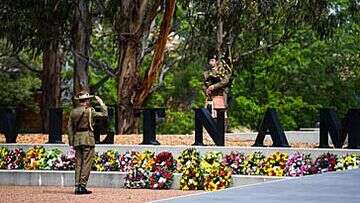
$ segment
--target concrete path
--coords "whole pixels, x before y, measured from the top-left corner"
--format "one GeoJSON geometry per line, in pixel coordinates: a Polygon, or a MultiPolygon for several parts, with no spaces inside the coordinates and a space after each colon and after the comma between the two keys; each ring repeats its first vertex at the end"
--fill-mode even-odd
{"type": "Polygon", "coordinates": [[[164,190],[136,189],[112,188],[100,188],[88,187],[93,193],[89,195],[74,195],[74,187],[67,187],[53,186],[49,187],[27,186],[0,186],[0,202],[3,203],[142,203],[150,201],[183,195],[198,193],[199,191],[164,190]]]}
{"type": "Polygon", "coordinates": [[[202,193],[191,195],[184,197],[171,198],[154,202],[168,202],[172,203],[189,202],[193,203],[204,202],[210,203],[213,202],[227,202],[231,203],[235,202],[248,203],[246,202],[257,203],[280,203],[284,202],[301,203],[307,202],[326,203],[360,203],[360,169],[356,169],[342,172],[335,172],[298,178],[275,181],[257,184],[253,185],[230,188],[222,191],[202,193]]]}

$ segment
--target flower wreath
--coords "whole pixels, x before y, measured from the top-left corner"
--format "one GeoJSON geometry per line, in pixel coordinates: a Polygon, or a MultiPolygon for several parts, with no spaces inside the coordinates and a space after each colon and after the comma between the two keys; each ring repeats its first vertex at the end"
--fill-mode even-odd
{"type": "Polygon", "coordinates": [[[331,153],[325,153],[327,154],[323,154],[316,159],[314,164],[317,171],[313,171],[315,170],[313,169],[312,173],[323,173],[328,172],[335,171],[335,167],[337,163],[337,156],[331,153]]]}
{"type": "Polygon", "coordinates": [[[240,174],[243,166],[242,164],[246,158],[246,156],[242,153],[237,152],[233,151],[231,153],[224,156],[223,159],[222,164],[231,168],[232,170],[232,174],[240,174]]]}
{"type": "Polygon", "coordinates": [[[25,154],[24,150],[20,148],[21,149],[17,149],[11,150],[9,154],[5,157],[6,167],[8,169],[24,169],[24,162],[25,154]]]}
{"type": "Polygon", "coordinates": [[[133,168],[127,172],[127,174],[125,178],[124,186],[127,188],[133,189],[148,188],[149,186],[149,180],[150,172],[143,169],[144,168],[137,167],[135,167],[133,168]]]}
{"type": "Polygon", "coordinates": [[[155,159],[155,169],[163,169],[168,171],[173,172],[176,170],[176,161],[173,157],[172,153],[171,152],[163,151],[158,154],[155,159]]]}
{"type": "Polygon", "coordinates": [[[42,159],[46,156],[46,151],[44,147],[42,146],[36,146],[29,148],[29,149],[26,153],[24,161],[26,171],[27,170],[35,170],[39,169],[40,161],[42,159]]]}
{"type": "Polygon", "coordinates": [[[210,151],[203,155],[202,159],[200,163],[200,166],[201,168],[204,172],[205,173],[209,174],[215,170],[219,169],[221,164],[222,157],[222,153],[220,152],[214,151],[210,151]]]}
{"type": "Polygon", "coordinates": [[[156,169],[152,174],[149,179],[149,185],[150,189],[170,189],[173,182],[173,173],[164,169],[160,168],[156,168],[156,169]]]}
{"type": "Polygon", "coordinates": [[[183,172],[189,167],[198,167],[200,163],[200,155],[198,151],[194,148],[188,148],[181,152],[177,159],[178,167],[178,172],[184,173],[183,172]]]}
{"type": "Polygon", "coordinates": [[[203,175],[202,171],[198,165],[189,165],[191,166],[184,167],[182,173],[182,175],[180,179],[180,189],[183,190],[199,190],[203,189],[204,176],[203,175]]]}
{"type": "Polygon", "coordinates": [[[70,149],[66,154],[67,155],[62,154],[54,163],[54,165],[53,169],[56,170],[74,170],[75,168],[75,151],[74,149],[70,149]]]}
{"type": "Polygon", "coordinates": [[[48,170],[53,169],[55,161],[61,156],[62,152],[58,149],[55,148],[55,149],[46,150],[45,152],[45,156],[41,159],[40,158],[39,165],[39,169],[42,170],[48,170]]]}
{"type": "Polygon", "coordinates": [[[95,156],[94,167],[97,171],[118,171],[119,169],[119,158],[118,160],[119,155],[117,151],[112,150],[108,150],[99,156],[98,154],[95,156]]]}
{"type": "Polygon", "coordinates": [[[312,161],[310,155],[311,154],[305,155],[298,152],[290,155],[289,155],[288,159],[286,163],[286,169],[285,169],[287,177],[288,176],[293,176],[291,177],[308,175],[310,174],[310,170],[312,166],[312,161]]]}
{"type": "Polygon", "coordinates": [[[230,167],[225,166],[221,165],[218,169],[214,170],[212,170],[209,174],[205,176],[204,187],[205,190],[208,191],[213,191],[221,189],[224,189],[230,186],[231,180],[232,171],[230,167]]]}
{"type": "Polygon", "coordinates": [[[138,168],[142,168],[145,170],[149,171],[153,171],[154,169],[155,160],[154,159],[154,152],[151,152],[147,150],[136,154],[134,159],[133,160],[133,166],[138,168]]]}
{"type": "Polygon", "coordinates": [[[337,160],[337,163],[335,167],[336,171],[339,171],[352,169],[359,168],[360,162],[360,155],[356,154],[352,154],[350,155],[346,155],[342,157],[337,160]]]}
{"type": "Polygon", "coordinates": [[[126,152],[120,156],[119,157],[119,167],[120,171],[125,172],[130,171],[133,166],[133,161],[135,157],[139,152],[133,151],[128,151],[126,152]]]}
{"type": "Polygon", "coordinates": [[[204,187],[204,189],[208,191],[212,191],[220,189],[223,189],[229,186],[231,182],[231,177],[232,171],[230,167],[224,166],[222,162],[221,161],[223,157],[221,152],[211,151],[206,153],[203,157],[201,161],[200,166],[202,170],[205,174],[204,187]]]}
{"type": "Polygon", "coordinates": [[[7,168],[6,159],[6,158],[10,152],[10,150],[8,148],[4,147],[0,147],[0,169],[5,169],[7,168]]]}
{"type": "Polygon", "coordinates": [[[263,164],[265,160],[265,156],[261,153],[263,152],[253,152],[249,154],[241,165],[241,167],[240,174],[245,175],[264,175],[264,173],[262,169],[263,164]]]}
{"type": "Polygon", "coordinates": [[[178,172],[182,173],[182,175],[180,179],[180,189],[183,190],[196,190],[203,189],[203,184],[204,178],[202,170],[200,168],[200,161],[201,161],[199,152],[194,148],[188,148],[181,152],[177,159],[178,161],[178,172]]]}
{"type": "Polygon", "coordinates": [[[285,174],[286,163],[288,159],[288,155],[285,153],[275,152],[268,157],[266,158],[263,169],[265,174],[265,175],[272,176],[284,176],[285,174]]]}

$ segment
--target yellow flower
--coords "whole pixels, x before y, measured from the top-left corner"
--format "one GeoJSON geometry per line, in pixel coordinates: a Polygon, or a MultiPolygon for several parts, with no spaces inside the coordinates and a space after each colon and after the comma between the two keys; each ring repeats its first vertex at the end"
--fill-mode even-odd
{"type": "Polygon", "coordinates": [[[211,191],[215,191],[217,189],[217,185],[213,182],[211,182],[207,185],[209,186],[205,188],[206,190],[211,191]]]}

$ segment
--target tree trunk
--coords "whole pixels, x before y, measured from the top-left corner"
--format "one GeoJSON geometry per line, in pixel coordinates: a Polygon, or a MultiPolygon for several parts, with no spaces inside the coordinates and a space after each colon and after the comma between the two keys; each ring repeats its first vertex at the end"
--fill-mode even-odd
{"type": "Polygon", "coordinates": [[[157,41],[152,62],[150,67],[139,90],[136,95],[134,103],[135,106],[143,106],[143,104],[148,97],[151,89],[155,82],[158,75],[161,70],[164,58],[165,50],[167,41],[171,26],[171,22],[174,12],[175,8],[176,0],[167,0],[166,3],[165,11],[160,29],[159,37],[157,41]]]}
{"type": "Polygon", "coordinates": [[[43,132],[46,133],[48,132],[49,122],[49,108],[56,108],[60,106],[60,90],[61,78],[60,76],[62,64],[62,59],[60,56],[57,43],[55,42],[50,42],[49,46],[44,50],[43,57],[43,61],[42,84],[42,102],[41,111],[43,128],[43,132]]]}
{"type": "Polygon", "coordinates": [[[138,88],[139,78],[139,73],[137,56],[140,54],[137,47],[135,43],[130,42],[123,48],[124,52],[123,55],[119,57],[123,59],[123,64],[120,75],[118,79],[118,123],[118,132],[121,134],[133,132],[132,126],[135,124],[134,111],[133,99],[135,95],[138,88]]]}
{"type": "Polygon", "coordinates": [[[122,134],[134,132],[134,127],[136,123],[136,119],[134,117],[134,98],[139,88],[140,76],[140,64],[142,60],[144,49],[143,39],[147,38],[152,22],[158,13],[158,9],[162,2],[162,0],[149,1],[143,0],[136,1],[130,0],[125,0],[120,2],[118,15],[116,18],[115,29],[119,37],[118,48],[119,46],[118,68],[117,86],[118,104],[118,133],[122,134]]]}
{"type": "Polygon", "coordinates": [[[82,90],[89,91],[88,65],[88,52],[90,44],[90,39],[91,27],[89,15],[89,8],[88,1],[84,0],[78,0],[77,5],[75,11],[75,16],[72,36],[73,34],[74,56],[74,95],[76,95],[82,90]]]}

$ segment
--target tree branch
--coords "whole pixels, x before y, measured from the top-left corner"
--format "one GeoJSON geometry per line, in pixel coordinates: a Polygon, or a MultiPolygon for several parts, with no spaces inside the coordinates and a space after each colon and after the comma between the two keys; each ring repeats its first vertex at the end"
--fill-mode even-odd
{"type": "Polygon", "coordinates": [[[144,51],[144,55],[146,55],[150,53],[154,50],[155,46],[155,43],[153,42],[151,42],[148,47],[146,47],[144,51]]]}
{"type": "Polygon", "coordinates": [[[84,60],[86,60],[89,64],[95,68],[98,68],[104,71],[110,76],[115,78],[117,73],[113,73],[113,69],[110,66],[103,62],[93,59],[90,58],[85,56],[80,53],[77,52],[73,49],[71,49],[71,52],[77,56],[83,59],[84,60]]]}
{"type": "Polygon", "coordinates": [[[166,3],[166,8],[163,17],[159,35],[156,45],[152,62],[150,67],[146,74],[141,86],[139,90],[136,94],[134,101],[135,106],[141,106],[145,100],[148,96],[152,87],[157,76],[160,71],[162,64],[164,60],[165,49],[169,33],[171,27],[171,23],[172,17],[174,13],[176,2],[176,0],[167,0],[166,3]]]}
{"type": "Polygon", "coordinates": [[[249,51],[241,53],[235,60],[234,58],[234,63],[237,64],[240,60],[240,58],[245,56],[250,55],[256,52],[266,49],[272,48],[278,45],[287,41],[293,34],[294,33],[286,33],[277,41],[273,43],[263,46],[261,46],[249,51]]]}
{"type": "Polygon", "coordinates": [[[14,57],[20,64],[29,70],[37,74],[38,75],[42,74],[41,73],[41,71],[37,69],[32,67],[25,62],[18,56],[18,55],[14,57]]]}
{"type": "Polygon", "coordinates": [[[105,76],[101,79],[95,84],[90,86],[90,92],[91,94],[95,94],[96,91],[111,77],[108,75],[105,76]]]}
{"type": "Polygon", "coordinates": [[[150,94],[156,91],[161,87],[163,86],[164,80],[165,75],[176,62],[176,61],[175,59],[172,63],[168,64],[164,64],[161,71],[159,76],[159,80],[158,84],[154,85],[153,86],[150,91],[150,94]]]}
{"type": "Polygon", "coordinates": [[[142,37],[142,32],[143,34],[145,30],[149,30],[148,27],[149,25],[150,27],[152,22],[160,11],[158,11],[159,6],[161,5],[163,1],[161,0],[154,0],[150,6],[149,4],[147,8],[143,7],[144,10],[145,8],[145,14],[144,18],[142,22],[142,24],[136,32],[136,35],[139,39],[141,35],[142,37]]]}
{"type": "Polygon", "coordinates": [[[245,52],[239,55],[241,56],[238,57],[243,57],[249,55],[250,55],[258,51],[259,51],[270,48],[274,47],[281,43],[281,41],[277,41],[277,42],[271,44],[265,45],[267,46],[262,46],[249,51],[245,52]]]}

